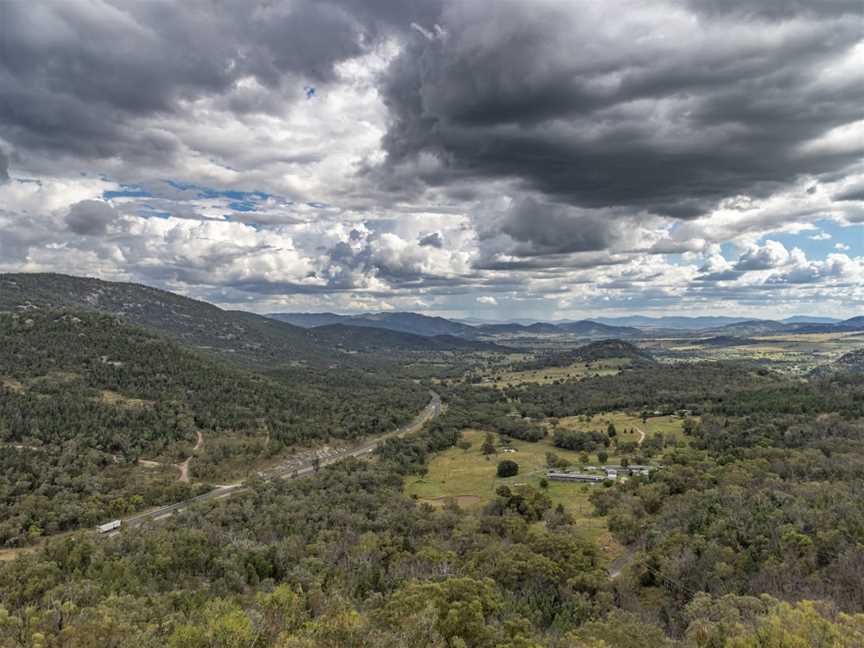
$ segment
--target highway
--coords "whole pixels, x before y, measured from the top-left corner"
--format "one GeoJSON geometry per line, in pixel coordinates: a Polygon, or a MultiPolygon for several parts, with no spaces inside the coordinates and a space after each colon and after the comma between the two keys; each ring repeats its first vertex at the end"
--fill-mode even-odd
{"type": "MultiPolygon", "coordinates": [[[[427,422],[440,415],[442,406],[440,395],[431,391],[432,398],[429,403],[415,419],[400,428],[357,447],[342,449],[319,459],[319,467],[331,464],[350,457],[356,458],[371,454],[385,439],[397,437],[419,431],[427,422]]],[[[168,517],[196,503],[229,497],[251,490],[240,482],[220,487],[196,497],[122,519],[122,528],[133,527],[168,517]]],[[[289,479],[303,477],[315,471],[314,458],[303,463],[275,468],[259,474],[263,480],[267,481],[278,478],[289,479]]]]}

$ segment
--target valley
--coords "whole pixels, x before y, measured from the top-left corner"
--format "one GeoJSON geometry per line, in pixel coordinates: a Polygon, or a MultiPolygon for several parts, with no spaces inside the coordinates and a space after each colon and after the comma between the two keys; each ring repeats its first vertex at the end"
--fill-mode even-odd
{"type": "MultiPolygon", "coordinates": [[[[421,645],[505,648],[625,646],[619,628],[668,648],[713,648],[717,641],[752,636],[781,614],[807,616],[811,599],[835,607],[857,624],[864,595],[854,575],[862,556],[860,477],[864,472],[864,337],[843,323],[732,323],[733,330],[644,330],[628,326],[450,325],[441,318],[386,316],[360,324],[324,318],[320,326],[266,325],[249,315],[213,314],[209,306],[124,285],[99,285],[97,298],[90,282],[53,276],[23,280],[15,275],[16,292],[0,296],[0,463],[0,595],[0,645],[51,646],[139,645],[321,648],[345,645],[421,645]],[[199,335],[211,317],[256,323],[215,346],[199,335]],[[729,609],[754,609],[759,610],[733,627],[715,620],[729,609]],[[778,327],[841,326],[835,331],[771,330],[778,327]],[[65,605],[62,628],[52,621],[57,600],[65,605]],[[257,331],[277,336],[273,353],[257,331]]],[[[819,619],[844,633],[843,623],[818,613],[819,619]]]]}

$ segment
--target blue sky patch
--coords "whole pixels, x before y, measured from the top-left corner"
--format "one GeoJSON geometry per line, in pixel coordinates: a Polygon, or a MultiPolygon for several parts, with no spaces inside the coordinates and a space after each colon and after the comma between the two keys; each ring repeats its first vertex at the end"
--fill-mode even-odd
{"type": "Polygon", "coordinates": [[[138,186],[132,185],[121,185],[121,189],[117,190],[108,190],[103,192],[102,196],[103,200],[109,201],[114,198],[127,197],[153,197],[152,193],[138,186]]]}
{"type": "Polygon", "coordinates": [[[809,260],[822,260],[832,253],[841,252],[851,257],[864,256],[864,225],[859,224],[846,226],[842,226],[831,220],[820,220],[813,223],[818,229],[803,231],[795,234],[787,233],[778,233],[765,235],[762,240],[772,239],[780,242],[789,250],[797,247],[804,251],[809,260]],[[837,249],[836,244],[850,248],[848,249],[837,249]]]}

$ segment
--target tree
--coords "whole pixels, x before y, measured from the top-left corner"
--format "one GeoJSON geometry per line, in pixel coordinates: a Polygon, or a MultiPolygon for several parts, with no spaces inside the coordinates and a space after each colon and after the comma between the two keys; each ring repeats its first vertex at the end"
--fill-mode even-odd
{"type": "Polygon", "coordinates": [[[472,444],[471,442],[463,439],[458,442],[456,446],[466,452],[471,448],[472,444]]]}
{"type": "Polygon", "coordinates": [[[610,422],[607,427],[607,435],[610,437],[614,437],[617,435],[617,431],[615,426],[614,423],[610,422]]]}
{"type": "Polygon", "coordinates": [[[487,432],[487,433],[482,446],[481,449],[484,455],[489,455],[496,454],[497,450],[496,450],[494,441],[494,437],[491,433],[487,432]]]}
{"type": "Polygon", "coordinates": [[[600,451],[597,453],[598,461],[601,463],[606,463],[608,460],[609,456],[607,452],[605,451],[600,451]]]}
{"type": "Polygon", "coordinates": [[[697,425],[693,419],[688,416],[684,420],[682,426],[682,430],[683,434],[687,436],[691,436],[695,433],[697,425]]]}
{"type": "Polygon", "coordinates": [[[497,472],[498,477],[503,478],[514,476],[518,474],[519,468],[518,464],[514,461],[510,460],[503,460],[498,463],[497,472]]]}

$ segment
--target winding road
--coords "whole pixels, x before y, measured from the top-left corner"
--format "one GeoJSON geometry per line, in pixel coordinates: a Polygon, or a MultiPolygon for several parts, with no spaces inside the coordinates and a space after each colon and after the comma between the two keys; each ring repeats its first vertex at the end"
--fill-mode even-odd
{"type": "MultiPolygon", "coordinates": [[[[440,396],[436,392],[431,392],[432,398],[429,403],[415,419],[400,428],[359,446],[335,452],[319,460],[317,467],[328,465],[350,457],[360,457],[369,455],[385,440],[419,431],[427,422],[440,415],[442,407],[440,396]]],[[[187,508],[196,503],[229,497],[251,490],[240,482],[219,487],[196,497],[122,519],[122,528],[139,526],[148,522],[161,520],[187,508]]],[[[317,469],[313,458],[302,464],[274,469],[263,474],[261,478],[268,481],[279,478],[293,479],[309,475],[317,469]]],[[[204,442],[199,435],[199,443],[204,442]]]]}

